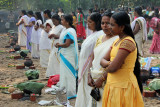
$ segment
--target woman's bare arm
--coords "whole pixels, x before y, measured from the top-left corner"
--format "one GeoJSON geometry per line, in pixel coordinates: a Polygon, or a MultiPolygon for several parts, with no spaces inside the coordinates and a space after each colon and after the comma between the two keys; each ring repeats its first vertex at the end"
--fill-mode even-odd
{"type": "Polygon", "coordinates": [[[139,32],[140,28],[139,24],[140,23],[136,22],[135,27],[133,31],[134,36],[135,35],[139,32]]]}

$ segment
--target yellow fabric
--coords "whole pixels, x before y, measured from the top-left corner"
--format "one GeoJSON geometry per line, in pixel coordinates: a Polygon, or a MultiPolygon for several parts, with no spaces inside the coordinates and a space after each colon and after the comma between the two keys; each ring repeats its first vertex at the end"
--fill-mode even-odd
{"type": "MultiPolygon", "coordinates": [[[[122,66],[119,70],[113,73],[108,73],[107,82],[104,89],[103,96],[103,102],[102,107],[144,107],[144,105],[141,93],[138,86],[137,80],[133,72],[135,64],[135,63],[137,56],[137,48],[129,54],[126,58],[123,65],[122,66]]],[[[134,41],[131,37],[126,37],[120,41],[118,45],[115,45],[115,43],[120,39],[118,39],[113,43],[112,48],[110,55],[111,56],[110,60],[113,61],[116,56],[120,46],[122,42],[126,39],[130,40],[136,45],[134,41]]]]}
{"type": "Polygon", "coordinates": [[[103,35],[98,38],[94,48],[95,48],[102,43],[102,41],[103,35]]]}
{"type": "Polygon", "coordinates": [[[123,40],[123,41],[120,46],[119,49],[123,49],[129,52],[131,52],[135,50],[136,49],[136,45],[131,41],[127,39],[123,40]]]}
{"type": "Polygon", "coordinates": [[[76,18],[77,17],[73,16],[73,25],[76,29],[76,18]]]}

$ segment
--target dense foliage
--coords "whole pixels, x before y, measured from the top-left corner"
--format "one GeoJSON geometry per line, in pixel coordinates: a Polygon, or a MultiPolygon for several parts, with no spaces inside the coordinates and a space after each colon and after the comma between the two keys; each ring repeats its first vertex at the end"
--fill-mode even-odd
{"type": "Polygon", "coordinates": [[[59,7],[63,8],[66,12],[75,10],[78,7],[82,7],[83,9],[84,10],[89,9],[89,8],[94,6],[94,4],[98,4],[100,8],[115,8],[121,5],[133,7],[140,5],[149,6],[147,5],[155,6],[159,7],[160,5],[160,0],[0,0],[0,9],[15,10],[23,9],[30,10],[35,10],[37,11],[47,9],[45,8],[52,9],[58,9],[59,7]]]}

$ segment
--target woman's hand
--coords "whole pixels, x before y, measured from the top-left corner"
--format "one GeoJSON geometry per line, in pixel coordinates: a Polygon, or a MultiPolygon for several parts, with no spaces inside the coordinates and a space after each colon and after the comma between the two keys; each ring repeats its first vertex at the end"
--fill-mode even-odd
{"type": "Polygon", "coordinates": [[[19,23],[16,23],[16,26],[19,26],[19,23]]]}
{"type": "Polygon", "coordinates": [[[54,37],[54,34],[50,34],[49,36],[48,34],[48,38],[50,38],[50,39],[54,37]]]}
{"type": "Polygon", "coordinates": [[[44,28],[43,24],[41,24],[40,27],[43,28],[44,28]]]}
{"type": "Polygon", "coordinates": [[[26,27],[28,27],[28,25],[23,25],[26,27]]]}
{"type": "Polygon", "coordinates": [[[101,88],[104,81],[101,77],[97,79],[94,84],[96,88],[101,88]]]}
{"type": "Polygon", "coordinates": [[[55,47],[58,48],[59,48],[59,43],[56,43],[55,47]]]}
{"type": "Polygon", "coordinates": [[[103,58],[102,58],[100,62],[100,65],[104,68],[108,67],[110,63],[110,61],[108,61],[103,58]]]}
{"type": "Polygon", "coordinates": [[[88,84],[89,86],[94,87],[95,85],[94,86],[94,81],[91,76],[92,75],[88,74],[88,84]]]}

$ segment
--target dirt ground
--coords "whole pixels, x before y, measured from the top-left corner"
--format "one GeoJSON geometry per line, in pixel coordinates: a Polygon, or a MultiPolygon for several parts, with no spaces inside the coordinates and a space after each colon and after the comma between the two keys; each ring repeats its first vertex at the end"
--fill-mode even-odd
{"type": "MultiPolygon", "coordinates": [[[[12,53],[6,52],[10,50],[10,48],[6,48],[4,47],[8,45],[8,37],[5,35],[7,34],[0,34],[0,51],[6,51],[4,52],[0,52],[0,85],[12,85],[25,81],[27,81],[27,78],[24,73],[28,69],[18,70],[14,67],[8,67],[8,64],[23,64],[24,62],[24,60],[21,60],[7,59],[6,56],[16,55],[16,53],[12,53]]],[[[29,100],[24,101],[16,100],[11,99],[11,95],[9,94],[5,94],[1,93],[2,89],[0,91],[0,107],[39,107],[38,102],[41,100],[49,100],[47,101],[53,100],[55,99],[55,95],[47,94],[44,93],[44,89],[46,89],[46,87],[42,90],[42,94],[41,96],[37,98],[35,102],[32,102],[29,100]]],[[[144,98],[145,107],[160,107],[160,98],[156,97],[154,98],[144,98]]],[[[45,78],[45,75],[46,69],[41,67],[40,68],[39,59],[33,59],[33,62],[36,68],[36,69],[40,70],[40,78],[45,78]]],[[[151,44],[151,41],[147,41],[144,46],[145,56],[146,57],[155,56],[160,57],[160,55],[158,54],[153,54],[153,55],[148,52],[150,51],[148,51],[151,44]]],[[[152,60],[151,65],[152,66],[153,66],[160,63],[160,59],[154,59],[156,60],[152,60]]],[[[71,99],[73,100],[70,100],[71,105],[74,106],[75,99],[71,99]]],[[[44,81],[42,82],[47,84],[47,81],[44,81]]],[[[30,53],[29,56],[30,58],[30,53]]]]}

